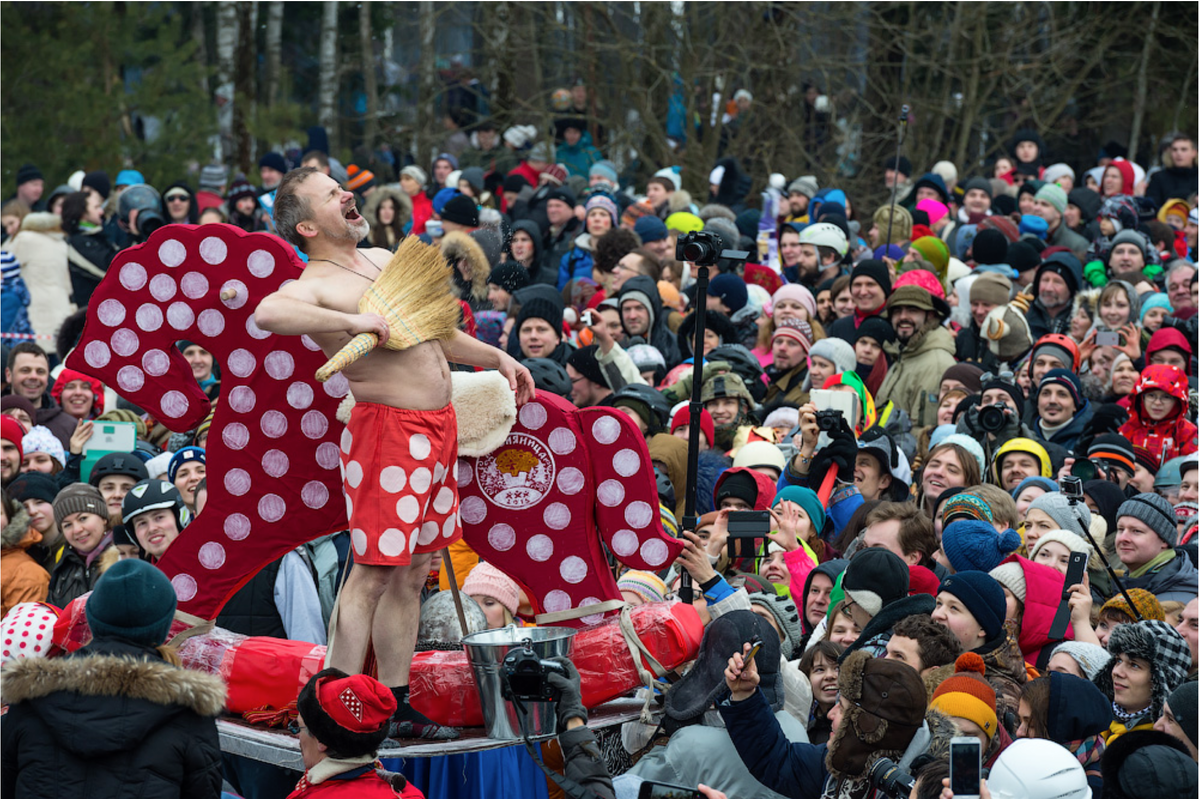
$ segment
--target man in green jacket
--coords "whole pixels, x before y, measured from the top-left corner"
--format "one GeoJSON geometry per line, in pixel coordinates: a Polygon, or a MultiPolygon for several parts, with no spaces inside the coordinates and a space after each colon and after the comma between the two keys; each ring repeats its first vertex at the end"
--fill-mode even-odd
{"type": "Polygon", "coordinates": [[[915,285],[906,285],[895,290],[887,300],[886,309],[897,338],[899,356],[889,369],[876,397],[877,407],[892,401],[908,413],[915,428],[935,424],[938,404],[938,388],[943,372],[956,363],[954,338],[941,324],[949,316],[949,309],[944,300],[915,285]]]}

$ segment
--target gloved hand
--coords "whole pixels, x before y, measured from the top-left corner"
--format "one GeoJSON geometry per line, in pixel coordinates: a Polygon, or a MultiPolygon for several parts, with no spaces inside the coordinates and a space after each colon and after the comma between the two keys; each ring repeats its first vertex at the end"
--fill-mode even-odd
{"type": "Polygon", "coordinates": [[[1094,287],[1103,287],[1108,283],[1108,279],[1106,268],[1102,260],[1090,261],[1084,268],[1083,273],[1085,279],[1094,287]]]}
{"type": "Polygon", "coordinates": [[[824,479],[830,468],[836,468],[839,482],[850,482],[854,481],[854,471],[858,450],[856,437],[843,418],[838,428],[829,432],[830,443],[816,452],[809,474],[810,481],[819,486],[824,479]]]}
{"type": "Polygon", "coordinates": [[[569,659],[560,656],[550,659],[554,662],[562,666],[566,673],[566,677],[552,672],[547,677],[547,682],[560,692],[561,696],[557,703],[557,712],[558,730],[560,734],[567,729],[567,722],[573,718],[579,718],[585,725],[587,721],[587,711],[582,702],[580,684],[580,676],[575,666],[569,659]]]}
{"type": "Polygon", "coordinates": [[[1092,417],[1084,427],[1082,433],[1092,438],[1105,433],[1116,433],[1123,424],[1129,420],[1129,412],[1117,404],[1101,404],[1095,407],[1092,417]]]}
{"type": "Polygon", "coordinates": [[[973,404],[966,412],[960,416],[956,426],[956,432],[966,434],[975,437],[979,436],[982,431],[979,425],[979,408],[978,404],[973,404]]]}

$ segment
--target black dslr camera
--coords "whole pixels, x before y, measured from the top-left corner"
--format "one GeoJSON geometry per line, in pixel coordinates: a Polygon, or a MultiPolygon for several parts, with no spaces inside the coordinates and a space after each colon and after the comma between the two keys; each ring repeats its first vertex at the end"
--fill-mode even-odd
{"type": "Polygon", "coordinates": [[[843,416],[842,411],[837,409],[826,409],[817,411],[815,415],[818,429],[823,432],[831,432],[840,429],[843,416]]]}
{"type": "Polygon", "coordinates": [[[560,698],[560,691],[549,684],[546,678],[551,672],[567,677],[565,669],[557,663],[539,658],[532,650],[530,641],[526,640],[524,647],[514,649],[507,653],[502,663],[501,669],[503,677],[502,695],[504,699],[526,702],[557,702],[560,698]]]}
{"type": "Polygon", "coordinates": [[[718,234],[708,231],[694,231],[686,234],[677,240],[675,255],[676,261],[688,261],[700,266],[711,266],[716,264],[720,257],[725,245],[723,240],[718,234]]]}
{"type": "Polygon", "coordinates": [[[912,774],[905,771],[893,760],[886,758],[880,758],[872,767],[868,774],[869,783],[879,793],[891,799],[901,799],[909,796],[916,782],[912,774]]]}
{"type": "Polygon", "coordinates": [[[1006,402],[982,407],[979,411],[978,415],[979,425],[984,432],[994,434],[999,432],[1005,427],[1008,408],[1006,402]]]}

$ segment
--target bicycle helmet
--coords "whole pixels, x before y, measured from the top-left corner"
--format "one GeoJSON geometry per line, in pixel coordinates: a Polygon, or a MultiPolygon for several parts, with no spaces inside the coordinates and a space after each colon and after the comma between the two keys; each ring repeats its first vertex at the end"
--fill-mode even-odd
{"type": "MultiPolygon", "coordinates": [[[[1035,356],[1038,349],[1044,346],[1049,345],[1065,350],[1072,357],[1073,361],[1069,370],[1078,374],[1081,366],[1081,358],[1078,346],[1068,335],[1052,333],[1045,335],[1038,339],[1033,348],[1035,356]]],[[[1030,375],[1032,375],[1033,362],[1034,358],[1030,358],[1030,375]]]]}
{"type": "Polygon", "coordinates": [[[571,381],[563,366],[556,361],[546,358],[528,358],[520,362],[529,369],[537,388],[557,395],[566,398],[570,396],[572,385],[571,381]]]}
{"type": "Polygon", "coordinates": [[[1004,750],[996,761],[987,780],[988,787],[994,799],[1091,799],[1092,795],[1084,769],[1075,756],[1061,745],[1045,739],[1019,739],[1004,750]]]}
{"type": "Polygon", "coordinates": [[[844,257],[848,251],[848,240],[845,232],[837,225],[826,222],[821,222],[808,225],[800,232],[800,244],[809,244],[820,247],[827,247],[837,252],[840,257],[844,257]]]}
{"type": "Polygon", "coordinates": [[[97,487],[103,478],[109,476],[129,476],[137,482],[147,480],[149,476],[143,461],[138,458],[134,453],[112,452],[101,457],[93,467],[89,479],[90,484],[97,487]]]}
{"type": "Polygon", "coordinates": [[[164,508],[173,510],[178,528],[181,532],[191,520],[191,516],[177,488],[171,483],[161,480],[143,480],[130,489],[122,503],[122,522],[129,527],[136,517],[147,512],[164,508]]]}
{"type": "Polygon", "coordinates": [[[630,384],[617,391],[611,396],[609,404],[613,407],[617,407],[624,401],[638,402],[645,406],[650,414],[651,418],[645,420],[647,424],[648,434],[652,435],[663,431],[668,423],[670,411],[670,405],[662,394],[649,386],[641,384],[630,384]]]}

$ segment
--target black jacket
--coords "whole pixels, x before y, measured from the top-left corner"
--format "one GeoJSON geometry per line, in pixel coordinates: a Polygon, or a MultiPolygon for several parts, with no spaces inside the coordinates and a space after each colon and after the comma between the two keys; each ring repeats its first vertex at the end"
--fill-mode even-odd
{"type": "Polygon", "coordinates": [[[654,279],[644,275],[638,275],[628,280],[623,286],[618,296],[618,302],[623,302],[630,292],[640,292],[648,298],[653,306],[650,310],[653,316],[647,342],[656,347],[663,356],[668,370],[682,362],[675,334],[670,331],[667,322],[667,315],[663,308],[661,299],[654,279]]]}
{"type": "Polygon", "coordinates": [[[63,609],[73,600],[93,589],[102,572],[100,562],[105,550],[111,546],[111,535],[99,547],[99,551],[89,564],[86,557],[78,553],[73,547],[67,546],[60,561],[53,568],[47,602],[63,609]]]}
{"type": "Polygon", "coordinates": [[[93,293],[101,281],[118,249],[105,235],[103,228],[97,228],[91,231],[80,231],[68,236],[67,243],[74,251],[70,256],[68,262],[72,287],[73,300],[81,309],[88,304],[93,293]]]}
{"type": "Polygon", "coordinates": [[[956,359],[961,362],[971,363],[978,366],[986,372],[995,371],[999,363],[997,356],[991,351],[986,340],[982,335],[980,327],[972,320],[969,325],[961,329],[956,336],[956,359]]]}
{"type": "Polygon", "coordinates": [[[0,797],[88,797],[92,799],[111,797],[202,797],[215,799],[221,792],[221,756],[215,718],[225,703],[225,688],[219,677],[170,666],[152,649],[118,639],[100,639],[68,657],[14,660],[5,666],[1,688],[10,708],[1,728],[3,759],[0,775],[0,797]]]}
{"type": "Polygon", "coordinates": [[[227,601],[216,620],[217,625],[236,633],[249,636],[260,636],[284,639],[288,638],[282,618],[274,599],[274,589],[282,558],[266,565],[227,601]]]}
{"type": "Polygon", "coordinates": [[[1162,207],[1169,199],[1187,199],[1198,190],[1198,167],[1171,167],[1163,169],[1151,176],[1146,191],[1146,197],[1152,199],[1157,207],[1162,207]]]}

